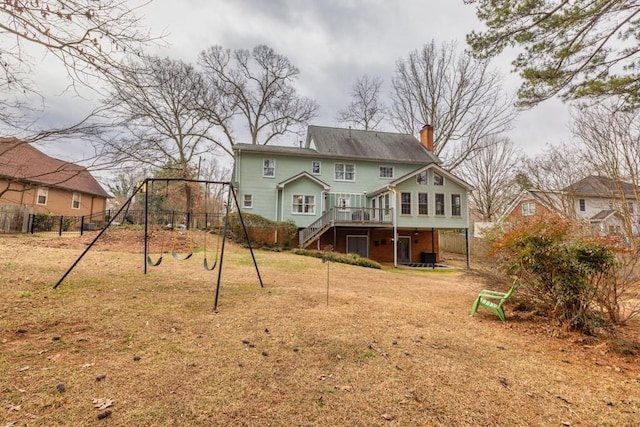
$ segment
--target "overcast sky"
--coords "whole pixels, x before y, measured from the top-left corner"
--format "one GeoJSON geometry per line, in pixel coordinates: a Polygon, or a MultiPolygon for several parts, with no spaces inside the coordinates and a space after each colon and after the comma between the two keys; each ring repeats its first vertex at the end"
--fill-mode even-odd
{"type": "MultiPolygon", "coordinates": [[[[151,53],[195,63],[200,51],[215,44],[232,49],[253,47],[264,43],[287,57],[300,69],[299,92],[316,100],[320,107],[319,114],[311,123],[316,125],[341,126],[335,119],[336,113],[349,103],[352,84],[361,75],[380,76],[384,81],[383,100],[388,99],[389,84],[394,72],[396,61],[433,39],[438,43],[455,40],[462,50],[465,46],[465,33],[482,28],[475,16],[475,7],[463,4],[463,0],[180,0],[155,0],[141,9],[139,14],[154,33],[167,33],[162,46],[152,48],[151,53]]],[[[563,103],[552,100],[520,114],[510,137],[528,154],[536,153],[547,143],[567,142],[570,137],[567,128],[569,115],[563,103]]],[[[54,108],[49,114],[49,120],[61,120],[81,109],[80,103],[72,107],[62,100],[52,100],[54,108]]],[[[506,88],[514,92],[519,83],[517,76],[510,74],[510,58],[497,58],[492,65],[506,75],[506,88]]],[[[292,145],[297,137],[292,136],[292,145]]]]}

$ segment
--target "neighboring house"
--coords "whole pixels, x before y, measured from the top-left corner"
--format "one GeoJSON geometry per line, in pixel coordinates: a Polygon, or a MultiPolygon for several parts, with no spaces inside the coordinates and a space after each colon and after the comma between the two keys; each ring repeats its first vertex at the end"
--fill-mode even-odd
{"type": "Polygon", "coordinates": [[[595,233],[600,235],[623,234],[627,228],[631,228],[633,234],[639,234],[637,190],[632,184],[613,180],[606,177],[590,175],[558,191],[523,190],[509,206],[498,222],[519,222],[551,215],[559,215],[588,225],[595,233]],[[625,226],[626,217],[629,221],[625,226]]]}
{"type": "Polygon", "coordinates": [[[527,221],[529,220],[543,218],[549,215],[556,215],[558,211],[553,202],[557,199],[556,195],[549,192],[544,192],[539,190],[529,189],[525,189],[511,202],[503,214],[498,220],[498,222],[510,222],[510,223],[527,221]]]}
{"type": "Polygon", "coordinates": [[[334,250],[344,253],[354,253],[382,262],[401,264],[434,262],[438,260],[437,229],[468,229],[468,193],[472,187],[440,166],[440,160],[433,154],[433,128],[425,125],[420,134],[420,141],[411,135],[394,133],[314,126],[309,126],[305,144],[300,148],[243,144],[235,144],[234,180],[238,183],[241,209],[277,221],[292,221],[300,229],[299,246],[323,249],[330,245],[334,250]]]}
{"type": "Polygon", "coordinates": [[[630,183],[614,180],[607,177],[591,175],[563,189],[564,193],[570,196],[576,216],[579,220],[588,221],[591,226],[601,234],[618,234],[625,233],[625,228],[631,228],[631,233],[637,236],[639,223],[638,210],[638,188],[630,183]],[[625,225],[626,218],[630,222],[625,225]]]}
{"type": "Polygon", "coordinates": [[[29,144],[13,138],[0,138],[0,205],[11,205],[24,207],[31,213],[43,213],[67,216],[84,216],[102,213],[106,210],[106,201],[110,196],[84,167],[53,158],[41,152],[29,144]]]}

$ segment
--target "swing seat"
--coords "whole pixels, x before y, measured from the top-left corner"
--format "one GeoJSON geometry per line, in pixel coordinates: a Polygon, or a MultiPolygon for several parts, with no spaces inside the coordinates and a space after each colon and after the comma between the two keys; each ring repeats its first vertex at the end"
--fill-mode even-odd
{"type": "Polygon", "coordinates": [[[203,265],[206,270],[209,271],[213,271],[215,268],[217,264],[217,259],[215,260],[212,266],[209,266],[207,258],[205,257],[203,261],[203,265]]]}
{"type": "Polygon", "coordinates": [[[152,256],[147,255],[146,261],[149,266],[156,266],[160,265],[163,259],[162,254],[158,259],[158,260],[154,262],[151,257],[152,256]]]}
{"type": "Polygon", "coordinates": [[[186,260],[192,257],[193,253],[190,253],[185,256],[186,257],[181,258],[179,254],[177,252],[173,251],[172,250],[171,254],[173,258],[180,261],[185,260],[186,260]]]}

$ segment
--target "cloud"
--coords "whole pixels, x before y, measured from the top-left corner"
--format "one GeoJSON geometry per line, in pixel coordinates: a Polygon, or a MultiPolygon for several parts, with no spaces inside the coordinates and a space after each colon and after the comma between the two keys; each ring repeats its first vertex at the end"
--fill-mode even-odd
{"type": "MultiPolygon", "coordinates": [[[[176,2],[165,0],[156,0],[140,9],[143,24],[150,26],[154,33],[168,32],[164,43],[151,49],[150,53],[181,59],[192,63],[196,62],[199,52],[214,44],[233,49],[244,48],[249,49],[259,44],[266,44],[290,59],[301,71],[298,83],[300,93],[316,100],[320,106],[320,115],[313,123],[324,125],[336,125],[335,114],[348,104],[352,85],[358,77],[366,74],[382,77],[386,99],[396,62],[433,39],[439,42],[457,40],[461,49],[465,47],[465,34],[480,27],[474,8],[459,1],[389,0],[272,0],[266,1],[244,0],[191,0],[176,2]]],[[[561,122],[567,116],[565,107],[558,102],[549,102],[521,115],[511,135],[516,142],[532,146],[543,146],[545,142],[555,142],[556,136],[566,135],[566,126],[561,122]]],[[[495,63],[505,75],[509,74],[509,61],[500,57],[495,63]]],[[[517,76],[508,75],[509,87],[515,89],[518,84],[517,76]]]]}

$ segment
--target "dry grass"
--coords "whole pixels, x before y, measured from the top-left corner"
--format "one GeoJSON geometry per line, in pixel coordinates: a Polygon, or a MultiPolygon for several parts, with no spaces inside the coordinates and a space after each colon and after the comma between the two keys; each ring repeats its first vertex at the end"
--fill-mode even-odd
{"type": "MultiPolygon", "coordinates": [[[[0,240],[0,426],[104,425],[115,426],[173,425],[294,426],[466,426],[561,426],[633,426],[640,421],[640,356],[611,352],[608,343],[559,332],[509,312],[506,324],[485,310],[470,319],[469,308],[478,291],[487,285],[470,273],[454,272],[375,270],[330,263],[330,287],[327,307],[327,265],[317,259],[272,252],[255,252],[266,288],[260,289],[248,250],[230,244],[226,246],[218,314],[212,312],[217,272],[203,270],[201,253],[182,263],[169,258],[143,276],[139,240],[133,245],[97,245],[56,291],[52,286],[82,251],[78,239],[43,239],[5,236],[0,240]],[[99,421],[93,402],[97,398],[112,399],[111,415],[99,421]]],[[[638,333],[638,325],[632,322],[627,333],[638,333]]]]}

